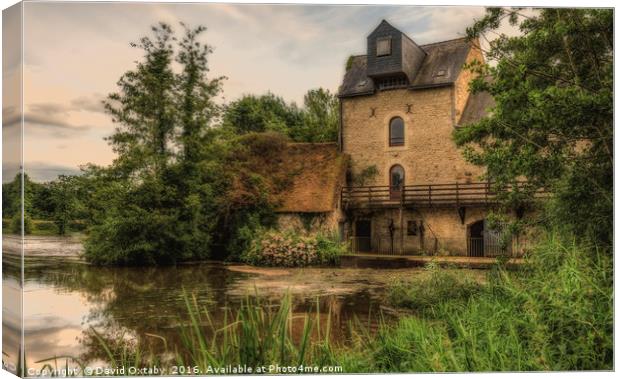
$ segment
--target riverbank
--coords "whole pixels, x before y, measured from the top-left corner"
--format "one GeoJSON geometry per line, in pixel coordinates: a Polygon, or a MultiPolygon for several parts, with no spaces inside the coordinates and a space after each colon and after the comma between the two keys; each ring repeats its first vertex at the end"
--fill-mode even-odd
{"type": "MultiPolygon", "coordinates": [[[[409,255],[399,256],[362,253],[364,254],[347,254],[341,255],[337,267],[348,268],[373,268],[388,269],[422,267],[431,262],[450,268],[488,269],[497,264],[497,259],[492,257],[433,256],[417,256],[409,255]]],[[[78,233],[67,236],[37,236],[29,235],[24,238],[24,257],[65,257],[69,259],[82,259],[84,251],[83,246],[84,235],[78,233]]],[[[19,235],[11,234],[3,234],[3,249],[6,254],[21,255],[21,239],[19,235]]],[[[505,267],[513,269],[525,264],[524,258],[511,258],[505,262],[505,267]]],[[[253,266],[246,266],[243,270],[256,272],[271,273],[277,273],[277,267],[271,268],[264,268],[253,266]]],[[[198,261],[183,263],[188,264],[202,263],[198,261]]],[[[243,265],[238,265],[237,270],[242,270],[243,265]]]]}
{"type": "MultiPolygon", "coordinates": [[[[453,268],[488,269],[498,265],[498,259],[494,257],[477,257],[455,256],[423,256],[405,255],[401,256],[395,255],[388,255],[359,253],[353,254],[343,255],[340,260],[341,267],[372,268],[377,268],[381,269],[390,268],[400,268],[423,267],[429,263],[433,263],[443,267],[453,268]]],[[[511,269],[515,269],[525,264],[525,259],[521,258],[509,258],[504,263],[504,267],[511,269]]]]}

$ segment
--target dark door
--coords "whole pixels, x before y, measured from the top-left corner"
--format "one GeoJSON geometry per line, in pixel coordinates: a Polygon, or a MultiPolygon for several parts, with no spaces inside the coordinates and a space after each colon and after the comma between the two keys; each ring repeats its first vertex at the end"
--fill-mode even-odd
{"type": "Polygon", "coordinates": [[[371,251],[371,220],[357,220],[356,223],[356,238],[355,236],[357,251],[362,252],[367,252],[371,251]]]}
{"type": "Polygon", "coordinates": [[[390,200],[400,200],[402,195],[403,188],[404,182],[404,174],[405,176],[404,169],[399,165],[394,165],[390,170],[390,200]]]}
{"type": "Polygon", "coordinates": [[[485,244],[484,241],[484,220],[480,220],[470,225],[468,229],[469,233],[467,241],[468,255],[472,257],[483,257],[484,255],[485,244]]]}

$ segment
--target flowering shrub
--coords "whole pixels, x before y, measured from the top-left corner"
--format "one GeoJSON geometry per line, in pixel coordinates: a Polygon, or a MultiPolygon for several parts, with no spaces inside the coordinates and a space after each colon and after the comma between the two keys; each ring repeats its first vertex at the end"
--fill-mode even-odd
{"type": "Polygon", "coordinates": [[[345,246],[334,238],[327,237],[322,235],[310,236],[302,236],[291,233],[284,233],[276,231],[268,231],[254,239],[249,248],[241,257],[243,261],[249,264],[260,266],[299,267],[314,265],[320,265],[335,264],[339,262],[339,258],[346,250],[345,246]]]}

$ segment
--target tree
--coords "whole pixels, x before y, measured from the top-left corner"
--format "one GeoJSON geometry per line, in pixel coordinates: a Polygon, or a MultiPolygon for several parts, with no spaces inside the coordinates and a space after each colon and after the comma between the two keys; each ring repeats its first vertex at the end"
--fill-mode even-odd
{"type": "Polygon", "coordinates": [[[212,49],[198,40],[205,27],[187,28],[180,41],[175,38],[171,26],[162,23],[152,29],[154,37],[143,37],[138,44],[132,44],[144,51],[144,59],[136,64],[136,68],[125,73],[118,82],[119,91],[108,96],[106,108],[118,126],[115,132],[108,140],[118,155],[112,166],[103,169],[91,168],[89,176],[97,185],[86,187],[90,200],[98,204],[90,215],[93,224],[86,242],[86,256],[91,262],[103,264],[172,264],[182,260],[206,258],[210,253],[215,198],[209,175],[212,171],[201,169],[205,165],[202,145],[209,141],[211,122],[217,118],[219,109],[211,99],[221,91],[221,78],[210,80],[206,75],[208,71],[207,58],[212,49]],[[181,66],[178,73],[173,70],[173,59],[181,66]]]}
{"type": "Polygon", "coordinates": [[[535,11],[533,15],[524,14],[521,9],[490,8],[484,17],[466,31],[469,38],[482,37],[497,30],[503,21],[518,26],[522,33],[515,37],[502,35],[490,42],[488,50],[484,51],[489,63],[475,62],[467,67],[479,75],[470,85],[474,92],[486,91],[494,97],[496,103],[489,116],[474,124],[461,128],[455,132],[455,141],[464,148],[465,156],[469,161],[487,168],[487,177],[495,182],[498,189],[508,186],[512,191],[504,193],[507,204],[518,205],[532,198],[535,189],[544,188],[554,196],[549,208],[551,217],[576,235],[609,246],[612,240],[613,204],[613,11],[608,9],[590,9],[548,8],[535,11]],[[517,190],[516,182],[525,178],[529,183],[524,190],[517,190]]]}
{"type": "Polygon", "coordinates": [[[117,127],[115,132],[108,140],[118,155],[115,166],[127,174],[139,175],[160,172],[165,168],[172,154],[171,147],[172,138],[174,133],[176,105],[175,78],[171,65],[173,58],[173,32],[169,25],[161,23],[152,28],[154,38],[142,37],[139,43],[132,43],[131,46],[142,49],[145,54],[143,60],[137,63],[135,70],[127,71],[118,82],[119,92],[110,94],[104,105],[117,127]]]}
{"type": "Polygon", "coordinates": [[[326,90],[322,88],[309,90],[304,97],[303,122],[303,127],[298,130],[293,131],[292,136],[296,141],[311,142],[333,142],[337,141],[337,137],[339,121],[339,103],[337,97],[326,90]]]}
{"type": "Polygon", "coordinates": [[[177,79],[180,94],[177,106],[180,111],[181,132],[180,143],[183,147],[183,160],[188,163],[196,162],[199,158],[199,153],[204,142],[207,132],[213,121],[220,113],[220,108],[212,99],[221,93],[224,77],[220,77],[210,80],[206,77],[208,71],[208,56],[213,50],[209,45],[200,43],[197,38],[207,29],[202,26],[191,29],[182,24],[185,28],[185,34],[179,45],[180,50],[176,59],[183,68],[177,79]]]}
{"type": "MultiPolygon", "coordinates": [[[[29,175],[25,173],[23,176],[24,200],[24,211],[29,217],[38,218],[44,218],[49,215],[50,208],[44,201],[47,190],[43,184],[35,182],[30,179],[29,175]]],[[[21,213],[22,201],[22,174],[17,174],[11,182],[3,183],[2,187],[3,193],[2,208],[4,217],[7,218],[21,213]]]]}
{"type": "Polygon", "coordinates": [[[243,134],[253,132],[277,131],[288,136],[289,130],[300,127],[303,122],[303,117],[301,111],[293,104],[287,104],[284,99],[271,93],[262,96],[246,95],[228,105],[223,117],[223,126],[230,129],[239,134],[243,134]]]}
{"type": "Polygon", "coordinates": [[[270,93],[261,96],[247,95],[229,105],[226,109],[223,119],[223,126],[239,134],[269,132],[277,132],[290,137],[297,142],[325,142],[336,141],[339,121],[339,105],[337,97],[323,88],[308,90],[304,97],[304,107],[300,109],[293,103],[288,105],[283,98],[270,93]]]}
{"type": "Polygon", "coordinates": [[[50,194],[49,199],[53,210],[51,216],[57,227],[58,233],[60,235],[65,235],[69,224],[75,218],[78,213],[77,180],[76,176],[61,175],[49,184],[50,194]]]}

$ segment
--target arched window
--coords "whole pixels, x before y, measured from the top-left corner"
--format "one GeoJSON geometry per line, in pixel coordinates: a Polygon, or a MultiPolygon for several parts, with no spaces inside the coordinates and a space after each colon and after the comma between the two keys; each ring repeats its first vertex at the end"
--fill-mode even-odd
{"type": "Polygon", "coordinates": [[[395,117],[390,120],[389,131],[389,146],[404,146],[404,123],[403,119],[399,117],[395,117]]]}
{"type": "Polygon", "coordinates": [[[402,192],[404,184],[405,177],[405,173],[403,167],[399,165],[393,165],[390,170],[390,198],[394,200],[400,199],[402,192]]]}

